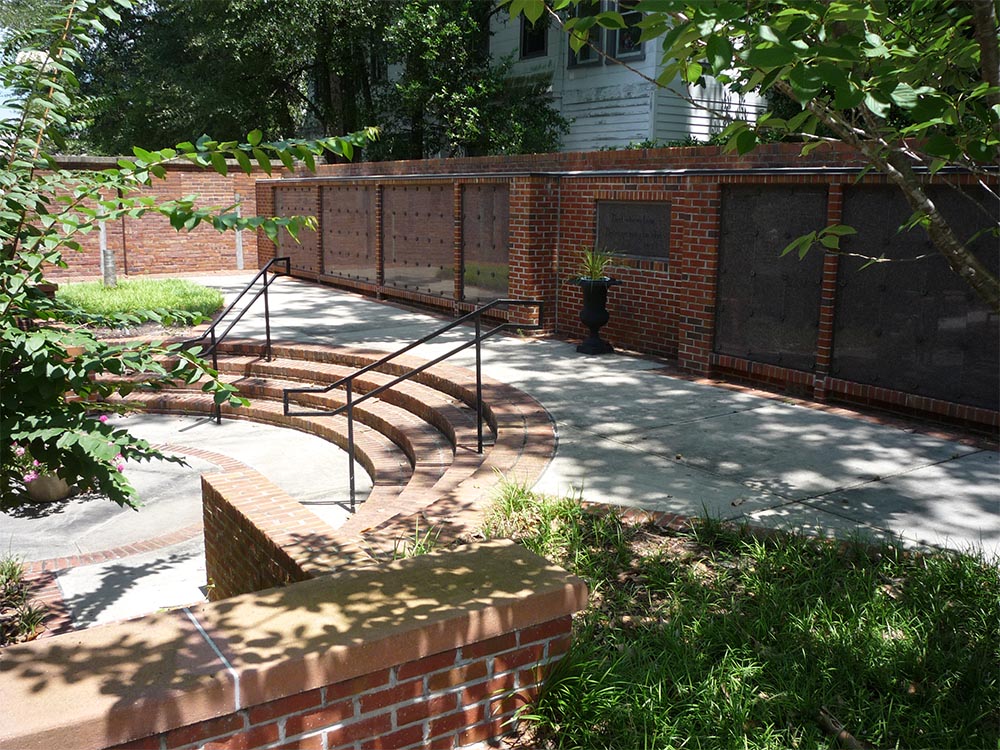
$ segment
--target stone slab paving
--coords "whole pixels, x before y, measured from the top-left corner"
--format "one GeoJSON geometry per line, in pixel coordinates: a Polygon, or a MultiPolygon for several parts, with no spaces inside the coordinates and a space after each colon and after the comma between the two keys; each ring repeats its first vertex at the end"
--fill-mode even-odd
{"type": "MultiPolygon", "coordinates": [[[[114,417],[111,422],[185,460],[186,466],[165,462],[127,462],[125,470],[144,504],[139,511],[121,507],[102,498],[83,496],[43,507],[31,506],[0,515],[3,549],[29,562],[44,561],[53,570],[65,606],[77,628],[143,615],[161,608],[184,605],[205,599],[206,583],[200,478],[203,472],[218,470],[228,457],[251,466],[336,528],[349,517],[341,503],[348,494],[346,454],[330,442],[306,433],[239,420],[223,420],[222,425],[204,417],[142,414],[114,417]],[[190,530],[189,538],[170,543],[174,530],[190,530]],[[101,561],[77,564],[93,557],[101,561]]],[[[355,463],[358,495],[363,499],[371,489],[371,479],[359,463],[355,463]]]]}
{"type": "MultiPolygon", "coordinates": [[[[507,336],[484,343],[483,373],[516,386],[539,400],[551,414],[559,431],[558,453],[536,487],[544,491],[581,493],[586,500],[685,514],[706,512],[719,517],[805,532],[903,539],[962,549],[979,548],[989,558],[1000,559],[1000,463],[994,450],[865,417],[817,408],[748,389],[724,388],[664,373],[664,362],[620,353],[596,358],[577,354],[574,342],[507,336]]],[[[376,351],[388,351],[433,330],[449,320],[306,282],[282,278],[272,289],[272,330],[290,338],[367,346],[376,351]],[[294,299],[292,319],[284,320],[284,298],[294,299]],[[305,309],[318,318],[303,319],[305,309]]],[[[434,357],[468,338],[468,332],[455,331],[414,351],[417,356],[434,357]]],[[[470,350],[451,360],[467,367],[475,362],[470,350]]],[[[258,317],[240,336],[264,331],[258,317]]],[[[223,280],[229,291],[237,288],[235,280],[223,280]]]]}

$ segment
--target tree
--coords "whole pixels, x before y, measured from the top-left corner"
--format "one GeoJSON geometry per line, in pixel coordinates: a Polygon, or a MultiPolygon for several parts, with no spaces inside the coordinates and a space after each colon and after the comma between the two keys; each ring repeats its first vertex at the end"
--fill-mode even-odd
{"type": "Polygon", "coordinates": [[[513,90],[506,81],[504,64],[491,65],[488,48],[489,17],[494,5],[488,0],[299,0],[274,4],[268,0],[151,0],[122,13],[122,23],[86,50],[78,70],[91,122],[82,134],[79,148],[97,153],[120,154],[137,141],[162,147],[190,134],[207,131],[227,139],[241,136],[241,122],[254,121],[270,139],[357,131],[368,123],[379,124],[384,136],[366,158],[416,158],[441,153],[490,153],[547,149],[555,145],[566,122],[551,108],[543,84],[513,90]],[[522,128],[511,129],[511,121],[525,123],[522,128]]]}
{"type": "MultiPolygon", "coordinates": [[[[677,77],[691,85],[710,75],[739,91],[775,92],[793,100],[801,109],[788,118],[765,114],[756,123],[734,120],[725,131],[729,147],[743,154],[755,148],[766,131],[805,140],[804,153],[829,140],[845,144],[900,190],[913,212],[909,224],[924,227],[938,252],[992,310],[1000,312],[1000,284],[995,274],[967,248],[973,239],[960,240],[961,232],[942,215],[927,193],[925,175],[933,175],[946,184],[952,174],[972,175],[984,189],[992,205],[983,206],[992,234],[1000,236],[996,218],[998,154],[1000,150],[1000,56],[997,5],[991,0],[755,0],[737,3],[730,0],[642,0],[635,8],[644,12],[641,40],[661,42],[664,66],[655,83],[666,87],[677,77]]],[[[579,4],[579,0],[509,0],[510,13],[534,20],[546,12],[560,20],[560,10],[579,4]]],[[[595,24],[621,29],[625,20],[615,11],[564,21],[575,48],[586,44],[586,31],[595,24]]],[[[836,251],[839,237],[854,230],[838,225],[786,247],[804,254],[815,241],[836,251]]]]}
{"type": "Polygon", "coordinates": [[[313,141],[265,142],[257,129],[241,141],[216,141],[206,136],[171,148],[149,151],[135,146],[133,158],[119,160],[116,167],[95,171],[61,169],[52,152],[74,128],[74,67],[80,60],[79,46],[91,44],[93,36],[119,18],[119,10],[134,10],[130,0],[115,0],[114,5],[85,0],[70,0],[60,12],[24,35],[17,35],[0,56],[0,86],[13,92],[13,118],[0,121],[0,390],[0,500],[11,503],[14,488],[26,479],[20,472],[29,458],[28,472],[49,471],[124,505],[135,504],[135,492],[119,468],[123,459],[167,458],[144,442],[94,416],[94,401],[138,387],[201,381],[218,403],[242,404],[243,400],[202,359],[178,345],[113,345],[94,337],[87,325],[114,325],[122,321],[91,316],[43,293],[46,267],[64,266],[63,253],[79,249],[78,237],[99,227],[102,222],[154,212],[166,216],[177,230],[189,230],[206,221],[217,229],[261,229],[274,240],[282,229],[294,234],[304,226],[316,226],[314,217],[239,217],[233,207],[203,207],[192,197],[159,203],[142,189],[165,175],[167,163],[181,158],[225,174],[232,159],[249,174],[255,162],[269,173],[274,159],[291,168],[297,158],[313,169],[316,158],[328,153],[347,158],[375,135],[371,130],[313,141]]]}

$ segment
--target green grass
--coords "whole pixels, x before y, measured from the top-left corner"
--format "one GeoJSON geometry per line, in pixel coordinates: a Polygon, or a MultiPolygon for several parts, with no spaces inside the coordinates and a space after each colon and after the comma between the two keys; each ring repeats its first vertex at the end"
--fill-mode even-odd
{"type": "MultiPolygon", "coordinates": [[[[108,316],[121,315],[137,315],[169,324],[176,313],[188,313],[206,319],[223,306],[223,296],[219,291],[182,279],[134,279],[119,282],[116,287],[106,288],[99,282],[61,284],[57,292],[58,298],[91,314],[108,316]],[[151,316],[142,315],[150,311],[158,314],[151,316]]],[[[184,316],[184,322],[192,322],[191,315],[184,316]]]]}
{"type": "Polygon", "coordinates": [[[997,569],[972,556],[953,554],[910,555],[888,546],[877,549],[783,536],[762,540],[739,529],[705,521],[686,534],[623,523],[615,514],[591,515],[575,500],[535,497],[518,486],[505,486],[484,527],[491,535],[512,537],[584,578],[592,590],[589,608],[574,621],[574,645],[553,672],[538,702],[523,716],[536,733],[539,748],[838,748],[835,726],[844,728],[862,748],[1000,748],[1000,576],[997,569]]]}

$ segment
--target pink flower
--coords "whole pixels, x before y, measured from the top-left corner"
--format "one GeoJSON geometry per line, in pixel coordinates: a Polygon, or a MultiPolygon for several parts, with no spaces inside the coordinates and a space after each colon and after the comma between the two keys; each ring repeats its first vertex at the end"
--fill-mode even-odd
{"type": "Polygon", "coordinates": [[[99,417],[99,421],[102,423],[106,423],[108,420],[108,416],[103,414],[99,417]]]}
{"type": "Polygon", "coordinates": [[[124,468],[124,464],[119,463],[116,467],[118,472],[123,472],[124,468]]]}
{"type": "Polygon", "coordinates": [[[26,484],[38,479],[39,475],[36,471],[30,471],[23,476],[23,480],[26,484]]]}
{"type": "Polygon", "coordinates": [[[33,460],[32,463],[33,466],[36,467],[40,466],[40,464],[38,460],[33,460]]]}
{"type": "Polygon", "coordinates": [[[124,460],[122,454],[121,455],[120,453],[115,456],[114,461],[116,462],[120,462],[124,460]]]}
{"type": "Polygon", "coordinates": [[[23,447],[15,444],[14,450],[14,454],[19,457],[23,456],[26,452],[26,449],[23,447]]]}

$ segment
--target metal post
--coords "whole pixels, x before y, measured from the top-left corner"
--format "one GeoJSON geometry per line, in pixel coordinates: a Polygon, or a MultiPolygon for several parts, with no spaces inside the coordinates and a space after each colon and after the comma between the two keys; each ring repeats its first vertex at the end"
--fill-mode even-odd
{"type": "Polygon", "coordinates": [[[271,362],[271,337],[269,315],[269,308],[268,287],[269,285],[267,273],[265,272],[263,279],[264,288],[263,289],[265,316],[266,346],[266,361],[271,362]]]}
{"type": "MultiPolygon", "coordinates": [[[[218,374],[218,360],[216,336],[214,326],[211,330],[211,340],[212,356],[213,370],[218,374]]],[[[216,424],[221,425],[221,405],[217,401],[214,406],[216,424]]]]}
{"type": "Polygon", "coordinates": [[[346,381],[347,409],[348,431],[349,484],[350,488],[350,513],[355,514],[355,475],[354,460],[355,450],[354,443],[353,418],[352,379],[346,381]]]}
{"type": "Polygon", "coordinates": [[[477,423],[477,433],[478,453],[483,454],[483,425],[482,402],[481,358],[481,318],[478,314],[475,319],[475,334],[476,364],[476,401],[477,423]]]}

